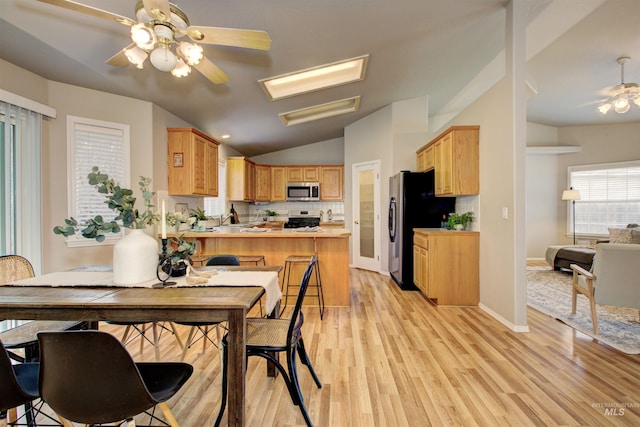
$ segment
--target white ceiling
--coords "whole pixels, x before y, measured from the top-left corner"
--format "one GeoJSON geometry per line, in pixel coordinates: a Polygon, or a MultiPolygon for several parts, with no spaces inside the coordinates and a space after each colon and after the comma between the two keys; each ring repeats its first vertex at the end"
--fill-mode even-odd
{"type": "MultiPolygon", "coordinates": [[[[266,30],[272,39],[271,51],[259,51],[206,44],[204,53],[231,78],[223,85],[214,85],[196,72],[181,80],[147,65],[144,70],[110,67],[104,62],[129,43],[128,27],[32,0],[0,0],[0,57],[48,79],[151,101],[218,139],[223,134],[232,134],[225,143],[250,156],[341,137],[345,126],[393,102],[424,96],[429,96],[429,125],[432,132],[490,87],[501,75],[505,32],[506,0],[231,0],[174,0],[194,25],[266,30]],[[277,101],[268,101],[257,80],[369,53],[368,73],[364,81],[277,101]],[[278,117],[280,113],[358,95],[363,96],[359,112],[286,128],[278,117]]],[[[640,109],[635,107],[624,116],[612,112],[605,117],[595,110],[603,88],[621,83],[616,58],[625,54],[632,58],[625,70],[626,81],[640,81],[640,0],[526,0],[530,8],[527,55],[528,82],[539,92],[528,100],[528,121],[555,126],[640,121],[640,109]]],[[[133,18],[136,0],[75,0],[85,4],[133,18]]]]}

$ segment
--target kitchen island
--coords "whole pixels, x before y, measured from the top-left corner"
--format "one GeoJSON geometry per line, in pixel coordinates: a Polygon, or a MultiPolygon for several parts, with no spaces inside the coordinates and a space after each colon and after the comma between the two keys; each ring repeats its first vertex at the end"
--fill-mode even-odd
{"type": "MultiPolygon", "coordinates": [[[[301,228],[295,229],[246,228],[241,226],[224,226],[216,228],[212,231],[196,232],[187,232],[183,234],[186,240],[198,242],[197,252],[199,256],[208,256],[216,254],[231,254],[243,256],[263,255],[267,265],[284,265],[285,259],[291,255],[308,255],[317,254],[320,269],[325,306],[349,306],[350,302],[349,258],[349,243],[350,231],[346,229],[323,229],[323,231],[312,231],[301,228]]],[[[291,279],[299,282],[300,274],[292,274],[291,279]]]]}

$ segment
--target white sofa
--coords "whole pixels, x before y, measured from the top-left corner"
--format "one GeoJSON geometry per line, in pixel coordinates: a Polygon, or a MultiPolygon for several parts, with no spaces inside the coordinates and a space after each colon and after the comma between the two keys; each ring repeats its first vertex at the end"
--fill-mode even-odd
{"type": "Polygon", "coordinates": [[[589,299],[593,324],[595,334],[599,333],[597,319],[596,304],[626,307],[640,308],[640,244],[605,243],[596,244],[596,250],[591,271],[586,270],[574,264],[570,265],[573,271],[572,313],[576,313],[576,302],[578,294],[583,294],[589,299]]]}

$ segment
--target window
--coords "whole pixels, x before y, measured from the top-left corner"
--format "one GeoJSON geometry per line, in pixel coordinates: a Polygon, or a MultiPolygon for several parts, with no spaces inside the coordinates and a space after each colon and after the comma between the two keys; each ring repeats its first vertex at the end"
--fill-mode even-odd
{"type": "MultiPolygon", "coordinates": [[[[88,183],[87,177],[93,166],[98,166],[102,172],[106,173],[117,182],[125,187],[129,187],[129,126],[125,125],[69,116],[67,116],[67,129],[69,164],[68,174],[69,190],[69,216],[73,217],[81,224],[97,215],[102,215],[105,221],[110,221],[118,215],[106,205],[104,196],[98,193],[95,188],[88,183]]],[[[88,246],[101,244],[92,239],[87,239],[78,234],[67,239],[67,245],[72,246],[88,246]]],[[[123,233],[107,235],[105,242],[112,242],[122,238],[123,233]]]]}
{"type": "MultiPolygon", "coordinates": [[[[640,161],[568,167],[569,185],[580,192],[580,200],[575,202],[575,226],[577,235],[590,236],[608,236],[608,228],[624,228],[630,223],[640,223],[640,161]]],[[[569,234],[571,231],[572,221],[568,221],[569,234]]],[[[569,211],[573,205],[569,204],[569,211]]]]}
{"type": "MultiPolygon", "coordinates": [[[[37,109],[43,105],[31,102],[24,108],[11,103],[0,102],[0,251],[1,255],[16,254],[26,257],[32,264],[37,275],[41,270],[42,250],[41,173],[41,132],[42,114],[32,110],[33,106],[37,109]]],[[[22,105],[24,100],[16,96],[10,96],[22,105]]],[[[43,109],[51,114],[49,107],[43,109]]],[[[0,94],[5,97],[7,92],[0,94]]]]}
{"type": "Polygon", "coordinates": [[[226,161],[223,159],[219,159],[218,172],[218,197],[204,197],[204,210],[206,215],[209,216],[218,217],[226,213],[226,161]]]}

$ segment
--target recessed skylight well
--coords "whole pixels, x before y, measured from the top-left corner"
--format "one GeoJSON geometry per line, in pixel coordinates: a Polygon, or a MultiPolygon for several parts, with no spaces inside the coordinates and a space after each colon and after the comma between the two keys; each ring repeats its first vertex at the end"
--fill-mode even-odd
{"type": "Polygon", "coordinates": [[[356,111],[359,109],[360,100],[361,96],[357,96],[340,100],[318,105],[279,114],[280,118],[286,126],[294,125],[331,117],[356,111]]]}
{"type": "Polygon", "coordinates": [[[271,100],[275,100],[311,92],[353,82],[364,80],[369,54],[362,56],[315,67],[278,76],[260,80],[259,82],[271,100]]]}

